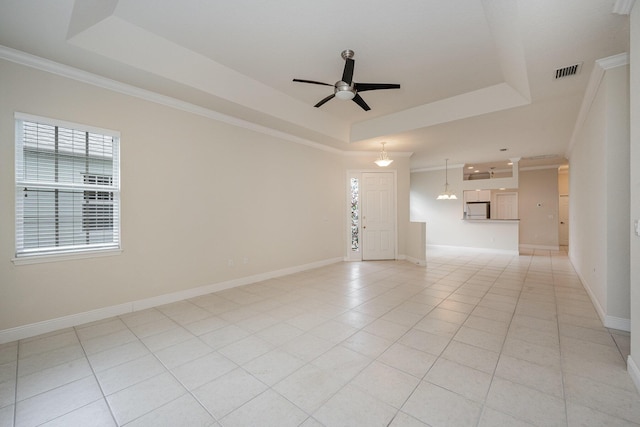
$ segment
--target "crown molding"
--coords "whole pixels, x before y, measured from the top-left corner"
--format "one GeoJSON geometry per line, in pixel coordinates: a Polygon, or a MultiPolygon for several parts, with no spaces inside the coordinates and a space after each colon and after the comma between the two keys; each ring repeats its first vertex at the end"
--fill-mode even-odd
{"type": "Polygon", "coordinates": [[[450,169],[463,168],[465,164],[455,164],[443,167],[439,166],[435,167],[431,167],[412,169],[409,171],[412,173],[426,172],[437,171],[441,170],[450,169]]]}
{"type": "MultiPolygon", "coordinates": [[[[345,151],[322,144],[281,131],[231,116],[184,101],[104,77],[82,70],[21,51],[0,45],[0,58],[11,62],[57,75],[97,87],[137,98],[225,123],[237,127],[242,128],[310,147],[316,149],[342,155],[345,151]]],[[[366,152],[370,155],[374,152],[366,152]]]]}
{"type": "Polygon", "coordinates": [[[583,126],[589,111],[595,99],[603,77],[606,71],[616,67],[628,65],[630,60],[629,53],[623,53],[596,60],[586,88],[582,103],[576,120],[569,144],[565,152],[565,157],[569,159],[577,138],[579,132],[583,126]]]}
{"type": "Polygon", "coordinates": [[[635,3],[635,0],[616,0],[614,5],[613,8],[612,13],[622,15],[630,15],[630,13],[635,3]]]}
{"type": "Polygon", "coordinates": [[[629,53],[624,52],[626,53],[622,53],[608,57],[596,60],[596,64],[600,66],[604,71],[621,66],[628,65],[630,62],[630,58],[629,53]]]}
{"type": "Polygon", "coordinates": [[[555,164],[551,165],[532,166],[526,167],[520,167],[519,170],[520,172],[525,171],[543,170],[548,169],[558,169],[564,165],[561,164],[555,164]]]}
{"type": "MultiPolygon", "coordinates": [[[[377,156],[381,151],[345,151],[341,154],[348,157],[355,157],[375,155],[377,156]]],[[[396,152],[385,150],[390,156],[392,155],[396,157],[410,157],[415,153],[411,152],[396,152]]]]}

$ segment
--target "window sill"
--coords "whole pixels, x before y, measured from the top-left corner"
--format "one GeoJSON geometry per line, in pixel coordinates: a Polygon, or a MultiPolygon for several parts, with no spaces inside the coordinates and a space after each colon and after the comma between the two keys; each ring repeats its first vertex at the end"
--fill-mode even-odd
{"type": "Polygon", "coordinates": [[[13,265],[25,265],[42,263],[63,261],[83,259],[94,258],[109,256],[116,256],[122,254],[122,248],[110,249],[87,251],[72,253],[66,253],[42,255],[25,256],[21,257],[12,258],[13,265]]]}

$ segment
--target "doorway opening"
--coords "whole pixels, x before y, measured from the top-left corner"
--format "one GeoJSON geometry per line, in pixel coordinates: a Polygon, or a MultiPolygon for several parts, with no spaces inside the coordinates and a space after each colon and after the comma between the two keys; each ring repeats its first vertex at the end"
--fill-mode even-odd
{"type": "Polygon", "coordinates": [[[558,170],[558,194],[559,198],[558,203],[558,242],[560,249],[568,253],[568,249],[570,239],[569,232],[569,171],[569,165],[563,165],[558,170]]]}

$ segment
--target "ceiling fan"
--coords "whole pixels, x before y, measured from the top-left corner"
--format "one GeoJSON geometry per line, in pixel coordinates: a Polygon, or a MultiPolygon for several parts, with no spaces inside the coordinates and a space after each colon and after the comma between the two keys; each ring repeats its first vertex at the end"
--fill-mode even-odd
{"type": "Polygon", "coordinates": [[[399,89],[401,84],[375,83],[359,83],[353,82],[353,74],[355,61],[352,59],[354,55],[354,51],[350,50],[344,50],[341,55],[345,62],[342,78],[333,85],[327,83],[310,80],[298,79],[293,79],[294,82],[300,82],[334,87],[334,93],[326,97],[317,103],[314,107],[320,107],[328,101],[335,97],[345,100],[352,100],[367,112],[371,109],[364,100],[357,92],[385,89],[399,89]]]}

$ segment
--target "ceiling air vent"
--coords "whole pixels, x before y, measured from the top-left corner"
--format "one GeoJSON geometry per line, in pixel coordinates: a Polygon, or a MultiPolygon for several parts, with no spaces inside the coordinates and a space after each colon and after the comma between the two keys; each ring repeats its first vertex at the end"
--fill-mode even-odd
{"type": "Polygon", "coordinates": [[[555,70],[555,79],[558,79],[578,74],[581,68],[582,64],[583,63],[578,63],[576,64],[560,68],[555,70]]]}

